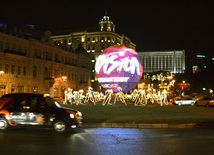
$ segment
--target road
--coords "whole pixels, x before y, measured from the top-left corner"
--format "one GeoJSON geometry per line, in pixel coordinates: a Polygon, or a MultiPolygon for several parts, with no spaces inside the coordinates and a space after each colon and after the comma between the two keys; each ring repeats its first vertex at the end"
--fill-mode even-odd
{"type": "Polygon", "coordinates": [[[209,155],[213,154],[214,150],[213,144],[214,140],[214,131],[211,129],[138,129],[116,128],[80,128],[61,134],[56,134],[53,130],[49,129],[16,128],[15,128],[11,128],[4,132],[0,132],[0,154],[3,155],[17,154],[24,155],[69,155],[73,154],[82,155],[156,155],[164,155],[168,154],[183,155],[187,155],[191,154],[198,155],[204,154],[209,155]]]}

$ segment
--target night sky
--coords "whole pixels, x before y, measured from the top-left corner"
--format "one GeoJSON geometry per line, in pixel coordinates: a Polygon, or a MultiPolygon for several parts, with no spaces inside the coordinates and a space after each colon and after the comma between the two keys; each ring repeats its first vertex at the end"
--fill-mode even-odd
{"type": "Polygon", "coordinates": [[[34,24],[38,30],[51,30],[52,33],[63,30],[68,30],[91,27],[96,27],[107,11],[107,14],[114,23],[116,27],[116,33],[125,35],[131,39],[137,46],[136,51],[152,51],[175,50],[186,50],[186,56],[193,56],[197,54],[203,54],[214,57],[214,6],[212,1],[202,0],[201,1],[187,0],[169,2],[171,1],[154,0],[146,1],[127,0],[123,1],[109,0],[105,2],[99,1],[74,1],[64,0],[34,1],[30,0],[14,1],[7,0],[9,1],[2,1],[0,5],[0,23],[15,24],[19,25],[30,24],[34,24]]]}

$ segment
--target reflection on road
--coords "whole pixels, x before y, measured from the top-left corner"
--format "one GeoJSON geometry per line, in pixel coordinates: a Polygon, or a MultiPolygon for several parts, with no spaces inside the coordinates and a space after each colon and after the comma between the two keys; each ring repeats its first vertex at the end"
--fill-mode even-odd
{"type": "Polygon", "coordinates": [[[104,128],[80,128],[61,134],[55,133],[52,129],[12,128],[4,132],[0,132],[0,142],[1,154],[15,154],[18,152],[21,154],[71,154],[93,154],[97,155],[104,154],[108,155],[111,154],[121,154],[125,155],[140,154],[204,154],[213,154],[214,150],[211,144],[213,143],[214,139],[214,133],[213,129],[138,129],[104,128]]]}

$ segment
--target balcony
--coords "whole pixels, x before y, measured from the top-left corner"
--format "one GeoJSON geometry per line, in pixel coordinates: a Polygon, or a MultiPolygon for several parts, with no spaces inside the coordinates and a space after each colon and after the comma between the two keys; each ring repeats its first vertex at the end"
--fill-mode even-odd
{"type": "Polygon", "coordinates": [[[6,50],[5,48],[4,53],[16,54],[17,55],[26,56],[26,53],[21,52],[7,49],[6,50]]]}
{"type": "Polygon", "coordinates": [[[33,58],[40,59],[41,59],[41,56],[35,55],[34,54],[33,58]]]}

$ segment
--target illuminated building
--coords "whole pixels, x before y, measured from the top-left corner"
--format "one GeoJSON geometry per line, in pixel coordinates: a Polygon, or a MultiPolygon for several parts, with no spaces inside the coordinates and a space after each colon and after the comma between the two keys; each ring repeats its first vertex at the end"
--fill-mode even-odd
{"type": "Polygon", "coordinates": [[[176,50],[174,51],[163,51],[145,52],[138,52],[139,57],[140,57],[143,68],[143,72],[146,73],[160,72],[161,71],[168,72],[172,72],[173,74],[180,73],[184,73],[185,69],[185,51],[183,50],[176,50]]]}
{"type": "Polygon", "coordinates": [[[207,66],[209,63],[208,57],[207,59],[205,55],[196,55],[196,56],[193,61],[192,68],[193,73],[197,73],[202,71],[207,68],[207,66]]]}
{"type": "Polygon", "coordinates": [[[0,33],[0,96],[7,93],[25,92],[32,93],[47,93],[54,97],[63,97],[64,91],[70,88],[77,90],[82,89],[86,90],[90,84],[90,59],[86,52],[81,52],[81,47],[79,46],[73,53],[62,49],[56,46],[48,39],[51,34],[50,32],[46,32],[44,37],[42,41],[33,39],[27,39],[22,36],[9,34],[5,30],[0,33]]]}
{"type": "Polygon", "coordinates": [[[79,44],[81,44],[90,56],[91,60],[91,81],[92,87],[96,90],[100,89],[95,72],[94,67],[95,69],[95,63],[98,57],[103,50],[113,45],[124,45],[131,48],[135,50],[136,46],[134,43],[132,43],[130,39],[124,35],[120,35],[116,33],[115,32],[115,26],[113,22],[109,19],[109,15],[108,17],[106,13],[102,20],[100,20],[98,29],[91,31],[93,32],[84,30],[73,32],[67,32],[64,36],[63,34],[52,36],[51,37],[51,38],[56,46],[57,45],[61,47],[73,50],[75,50],[79,44]]]}

